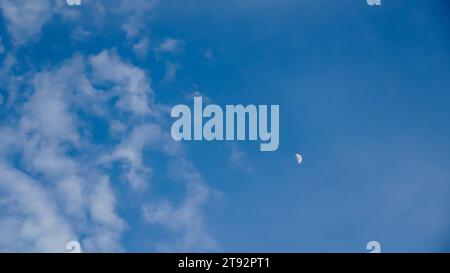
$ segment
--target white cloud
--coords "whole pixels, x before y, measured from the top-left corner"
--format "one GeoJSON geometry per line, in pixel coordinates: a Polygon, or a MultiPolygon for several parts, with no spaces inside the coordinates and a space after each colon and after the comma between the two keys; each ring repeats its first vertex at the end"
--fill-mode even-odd
{"type": "MultiPolygon", "coordinates": [[[[3,125],[0,130],[0,162],[7,162],[11,155],[20,156],[19,171],[3,164],[1,172],[4,176],[0,188],[11,201],[3,204],[5,210],[15,210],[14,214],[9,216],[4,214],[0,215],[0,222],[4,224],[1,228],[5,233],[13,235],[17,242],[13,244],[6,240],[0,241],[0,249],[7,249],[13,251],[65,251],[65,244],[70,240],[76,239],[76,235],[86,238],[87,245],[82,247],[89,251],[111,251],[120,250],[119,239],[125,225],[115,211],[115,198],[110,188],[108,180],[87,156],[92,145],[89,140],[80,134],[83,124],[76,113],[83,110],[95,113],[95,103],[91,103],[96,94],[85,75],[85,67],[83,58],[76,57],[57,67],[35,74],[29,82],[32,91],[23,107],[18,107],[19,115],[18,120],[3,125]],[[27,205],[16,206],[15,203],[27,199],[33,211],[27,205]],[[80,157],[71,156],[70,151],[75,149],[84,155],[80,157]],[[98,231],[103,235],[101,242],[91,239],[98,237],[98,231]]],[[[94,101],[102,103],[102,96],[98,95],[94,101]]]]}
{"type": "Polygon", "coordinates": [[[11,251],[17,251],[21,249],[27,249],[28,251],[53,252],[60,252],[64,251],[65,243],[73,238],[73,234],[69,225],[63,218],[59,216],[57,207],[53,200],[49,197],[44,188],[36,181],[29,177],[25,174],[6,165],[0,162],[0,193],[6,194],[6,202],[0,205],[2,209],[2,218],[0,218],[0,249],[11,251]]]}
{"type": "Polygon", "coordinates": [[[85,196],[87,190],[84,182],[82,178],[75,175],[63,177],[56,186],[56,190],[57,194],[64,197],[66,202],[62,205],[67,214],[76,218],[80,219],[84,217],[84,210],[88,204],[86,203],[85,196]]]}
{"type": "Polygon", "coordinates": [[[109,184],[108,177],[103,176],[97,184],[95,185],[93,193],[90,198],[91,208],[91,216],[95,219],[100,223],[107,226],[118,227],[122,226],[123,222],[114,212],[111,208],[114,208],[116,201],[109,184]]]}
{"type": "Polygon", "coordinates": [[[143,161],[143,153],[145,149],[161,141],[162,133],[159,126],[152,124],[145,124],[138,127],[134,128],[129,137],[123,140],[113,153],[111,157],[105,160],[122,160],[127,164],[124,164],[125,171],[125,178],[134,190],[147,188],[152,171],[150,167],[146,167],[143,161]]]}
{"type": "Polygon", "coordinates": [[[180,69],[180,64],[168,61],[166,63],[166,73],[164,79],[165,83],[166,82],[174,81],[176,78],[176,74],[179,69],[180,69]]]}
{"type": "Polygon", "coordinates": [[[143,38],[133,45],[132,48],[135,54],[139,57],[143,59],[146,58],[150,48],[150,39],[147,37],[143,37],[143,38]]]}
{"type": "Polygon", "coordinates": [[[219,246],[209,233],[205,224],[203,209],[207,201],[215,195],[215,192],[204,183],[202,175],[196,169],[191,162],[183,158],[179,158],[170,164],[170,171],[173,178],[185,182],[186,192],[186,196],[182,203],[177,207],[168,201],[163,201],[143,206],[143,214],[146,220],[152,224],[160,224],[172,231],[179,236],[174,242],[163,242],[158,245],[161,251],[177,252],[204,251],[217,250],[219,246]]]}
{"type": "MultiPolygon", "coordinates": [[[[31,71],[26,74],[27,80],[21,80],[21,100],[15,101],[11,117],[0,121],[0,172],[5,173],[0,184],[0,208],[4,211],[11,211],[11,214],[1,213],[0,220],[0,242],[0,250],[19,251],[65,251],[65,244],[71,240],[79,240],[84,251],[123,251],[120,240],[128,224],[121,218],[116,209],[121,200],[116,195],[108,173],[111,162],[121,162],[123,168],[119,171],[132,190],[145,190],[150,181],[153,170],[144,159],[149,152],[161,153],[170,158],[177,158],[175,165],[171,165],[172,176],[185,182],[186,198],[179,206],[171,205],[163,218],[152,218],[152,208],[161,206],[157,203],[146,205],[144,211],[149,222],[163,225],[180,237],[173,242],[162,240],[160,249],[181,250],[205,250],[217,248],[217,244],[207,230],[203,209],[214,191],[207,186],[201,175],[185,157],[180,143],[174,142],[164,128],[166,121],[161,114],[167,112],[168,106],[154,103],[150,80],[145,71],[121,59],[113,50],[103,50],[99,54],[88,57],[76,56],[58,65],[37,72],[31,71]],[[111,125],[111,145],[97,145],[91,140],[92,127],[85,115],[103,119],[111,125]],[[62,229],[55,231],[47,223],[53,223],[62,229]],[[24,182],[10,183],[19,179],[24,182]],[[31,205],[24,204],[27,199],[31,205]],[[20,206],[14,204],[22,202],[20,206]]],[[[14,64],[13,56],[9,60],[10,66],[14,64]]]]}
{"type": "Polygon", "coordinates": [[[119,14],[123,16],[123,23],[122,27],[125,31],[129,40],[143,35],[141,34],[147,31],[146,20],[151,17],[150,13],[154,8],[158,4],[159,0],[135,0],[132,2],[125,0],[120,0],[119,8],[115,11],[119,14]]]}
{"type": "Polygon", "coordinates": [[[108,50],[104,50],[97,55],[91,57],[90,60],[94,73],[94,81],[101,83],[113,83],[116,93],[117,91],[120,98],[116,105],[119,109],[133,113],[137,115],[142,115],[151,114],[150,103],[150,97],[153,93],[153,91],[150,87],[149,80],[144,71],[132,65],[124,63],[117,54],[108,50]]]}
{"type": "Polygon", "coordinates": [[[46,22],[50,20],[53,12],[52,8],[53,1],[47,0],[34,1],[24,0],[0,0],[0,5],[2,13],[7,22],[7,28],[15,44],[22,44],[38,37],[42,28],[46,22]]]}
{"type": "Polygon", "coordinates": [[[166,53],[177,54],[181,53],[184,49],[184,41],[177,39],[172,38],[168,38],[163,41],[160,44],[156,49],[157,52],[162,53],[166,53]]]}
{"type": "Polygon", "coordinates": [[[85,29],[81,26],[77,26],[71,33],[71,39],[74,40],[84,40],[93,36],[93,33],[85,29]]]}
{"type": "Polygon", "coordinates": [[[135,0],[131,2],[125,0],[105,1],[87,0],[83,1],[82,8],[69,6],[65,0],[41,0],[37,1],[25,0],[0,0],[0,6],[3,16],[6,20],[6,26],[14,44],[21,45],[38,39],[44,26],[55,16],[59,16],[64,20],[70,21],[74,24],[82,25],[72,33],[72,38],[84,38],[92,34],[90,30],[83,28],[88,26],[94,29],[100,27],[109,27],[108,20],[111,16],[115,16],[122,28],[126,33],[128,38],[132,39],[143,36],[148,31],[146,26],[147,18],[158,2],[157,0],[135,0]]]}

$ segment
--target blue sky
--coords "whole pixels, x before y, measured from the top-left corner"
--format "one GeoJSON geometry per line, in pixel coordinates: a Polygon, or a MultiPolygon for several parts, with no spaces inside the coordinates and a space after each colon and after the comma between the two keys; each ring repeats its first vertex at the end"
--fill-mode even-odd
{"type": "Polygon", "coordinates": [[[64,252],[67,241],[77,240],[86,252],[177,252],[181,251],[280,252],[366,252],[366,242],[377,240],[386,252],[450,252],[450,141],[450,29],[448,1],[429,1],[383,0],[381,6],[371,7],[364,1],[260,1],[252,0],[206,1],[82,0],[82,6],[69,6],[62,0],[0,0],[0,175],[0,251],[64,252]],[[170,108],[179,103],[191,105],[195,94],[214,104],[280,104],[280,148],[275,152],[259,152],[259,142],[174,142],[170,135],[170,108]],[[305,160],[298,166],[294,154],[300,152],[305,160]]]}

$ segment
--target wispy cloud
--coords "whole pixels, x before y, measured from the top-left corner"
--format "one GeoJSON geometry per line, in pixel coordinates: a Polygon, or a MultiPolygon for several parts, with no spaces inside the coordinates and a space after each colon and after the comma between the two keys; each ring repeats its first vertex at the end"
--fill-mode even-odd
{"type": "Polygon", "coordinates": [[[162,53],[179,54],[183,52],[184,48],[184,41],[178,39],[170,38],[166,38],[166,39],[162,41],[156,49],[156,50],[158,53],[162,53]]]}
{"type": "Polygon", "coordinates": [[[110,83],[114,84],[114,91],[119,95],[119,99],[116,104],[119,109],[140,115],[150,114],[152,110],[150,108],[150,96],[154,93],[149,84],[149,81],[144,71],[131,65],[124,63],[116,53],[106,50],[105,50],[89,59],[94,71],[94,81],[107,84],[110,83]]]}
{"type": "Polygon", "coordinates": [[[36,1],[18,0],[10,1],[12,0],[1,0],[0,3],[1,11],[8,24],[7,25],[8,30],[15,44],[22,44],[38,37],[44,24],[50,20],[53,12],[53,6],[52,8],[53,1],[49,0],[36,1]],[[21,15],[26,14],[26,17],[21,15]]]}
{"type": "Polygon", "coordinates": [[[165,82],[175,81],[177,72],[180,68],[180,66],[178,63],[170,62],[172,61],[167,61],[166,64],[166,73],[164,79],[165,82]]]}
{"type": "Polygon", "coordinates": [[[143,213],[146,220],[152,224],[159,224],[180,235],[173,241],[167,241],[159,243],[159,250],[173,252],[202,251],[219,250],[219,244],[215,241],[206,228],[203,210],[209,200],[217,193],[205,184],[202,176],[190,161],[181,158],[171,161],[169,168],[172,177],[185,183],[186,191],[186,195],[183,201],[177,206],[166,200],[155,203],[148,204],[143,206],[143,213]]]}
{"type": "Polygon", "coordinates": [[[146,58],[149,52],[150,48],[150,38],[148,37],[143,37],[136,43],[132,46],[132,48],[134,52],[138,57],[142,59],[146,58]]]}
{"type": "Polygon", "coordinates": [[[42,217],[33,216],[28,213],[29,208],[25,205],[16,208],[13,203],[2,204],[4,210],[18,209],[18,215],[23,215],[22,220],[16,217],[14,221],[2,214],[2,223],[6,224],[2,229],[7,229],[13,222],[20,227],[7,233],[13,233],[19,243],[15,245],[2,244],[0,247],[17,251],[23,250],[48,251],[64,251],[66,242],[79,236],[90,243],[85,246],[87,251],[113,251],[121,249],[118,240],[125,225],[115,211],[115,198],[110,188],[107,177],[86,156],[91,152],[86,152],[92,144],[80,134],[82,119],[77,115],[77,111],[90,111],[92,104],[90,104],[92,87],[84,74],[84,62],[82,58],[76,57],[55,68],[36,73],[29,83],[32,90],[31,96],[24,104],[17,120],[5,126],[0,131],[0,137],[3,141],[0,146],[2,167],[2,173],[8,174],[1,184],[0,190],[12,199],[27,200],[31,203],[40,202],[32,208],[47,214],[42,217]],[[28,237],[21,232],[35,217],[42,221],[36,224],[35,231],[28,237]],[[16,167],[10,166],[9,157],[12,153],[18,155],[21,163],[16,167]],[[75,150],[84,155],[79,157],[71,156],[69,152],[75,150]],[[99,228],[104,240],[93,243],[98,236],[99,228]],[[61,231],[55,231],[48,228],[61,226],[61,231]],[[41,236],[42,232],[50,235],[41,236]],[[24,181],[16,184],[17,180],[24,181]],[[111,239],[106,240],[105,236],[111,239]]]}
{"type": "Polygon", "coordinates": [[[6,196],[0,205],[2,209],[2,215],[0,219],[0,246],[2,251],[15,251],[24,250],[31,251],[60,252],[64,249],[65,243],[74,237],[73,233],[68,222],[64,218],[59,215],[57,206],[52,198],[40,184],[22,172],[15,169],[2,162],[0,165],[0,193],[6,196]]]}
{"type": "Polygon", "coordinates": [[[176,163],[169,164],[186,191],[185,201],[177,206],[169,196],[160,196],[170,207],[162,218],[152,218],[152,210],[165,204],[140,200],[147,223],[161,224],[177,237],[171,242],[162,238],[157,244],[160,249],[183,250],[205,250],[218,248],[218,244],[208,232],[203,209],[215,191],[211,189],[185,153],[181,144],[171,140],[164,115],[170,107],[161,103],[155,103],[155,94],[148,71],[133,64],[131,60],[119,54],[120,50],[106,49],[90,54],[69,56],[61,62],[39,67],[24,65],[18,52],[38,40],[46,25],[59,15],[65,23],[74,25],[69,35],[74,43],[85,41],[101,33],[100,29],[114,26],[108,18],[114,16],[120,29],[126,33],[128,49],[143,61],[151,47],[166,63],[166,81],[175,80],[180,64],[166,59],[184,53],[184,41],[168,37],[157,45],[151,44],[149,32],[143,19],[147,17],[158,1],[132,1],[116,0],[114,6],[98,1],[83,0],[83,13],[59,0],[27,1],[0,0],[1,10],[9,36],[8,46],[13,45],[10,53],[0,49],[3,58],[0,70],[0,105],[3,109],[0,124],[0,232],[0,251],[52,251],[63,252],[68,241],[79,240],[84,251],[124,251],[121,238],[130,224],[118,210],[123,192],[118,192],[115,182],[123,180],[131,194],[147,191],[156,170],[146,159],[156,152],[176,163]],[[96,138],[102,129],[99,123],[106,126],[100,144],[96,138]],[[88,16],[95,12],[98,16],[88,16]]]}

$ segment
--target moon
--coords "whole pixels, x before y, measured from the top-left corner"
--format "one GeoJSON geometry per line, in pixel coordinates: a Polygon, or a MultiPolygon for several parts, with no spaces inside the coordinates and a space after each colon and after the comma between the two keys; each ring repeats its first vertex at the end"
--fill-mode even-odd
{"type": "Polygon", "coordinates": [[[295,153],[295,157],[298,164],[299,165],[302,163],[303,159],[301,155],[297,153],[296,155],[295,153]]]}

